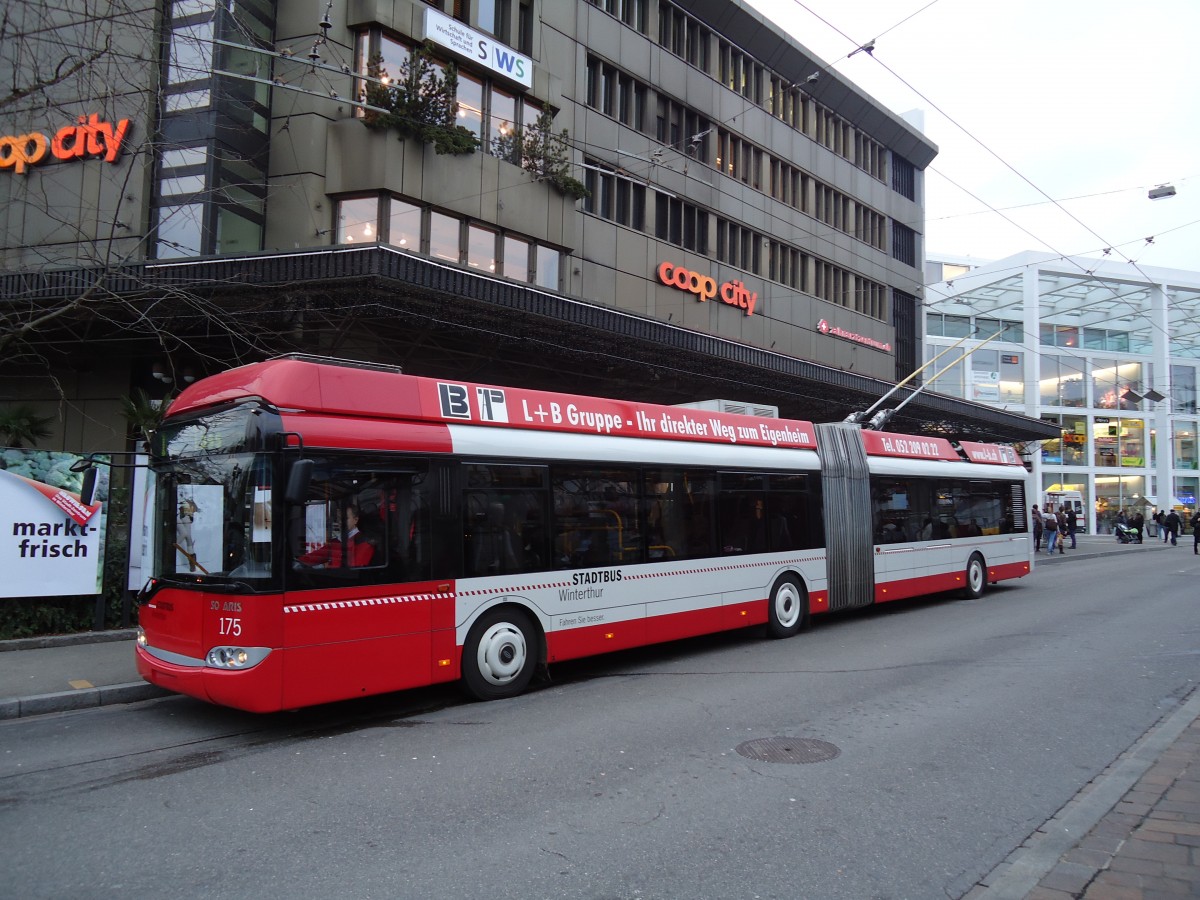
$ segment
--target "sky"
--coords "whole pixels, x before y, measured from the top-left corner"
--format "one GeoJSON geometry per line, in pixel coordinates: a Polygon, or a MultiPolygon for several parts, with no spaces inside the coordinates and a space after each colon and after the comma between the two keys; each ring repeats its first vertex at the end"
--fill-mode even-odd
{"type": "Polygon", "coordinates": [[[991,260],[1026,250],[1099,257],[1112,247],[1111,259],[1200,273],[1200,51],[1200,3],[1195,0],[1146,0],[1142,4],[1096,0],[746,0],[823,61],[897,115],[921,110],[924,132],[940,149],[926,173],[926,255],[991,260]],[[1147,191],[1161,183],[1175,186],[1176,196],[1152,201],[1147,191]],[[874,38],[874,52],[849,53],[874,38]]]}

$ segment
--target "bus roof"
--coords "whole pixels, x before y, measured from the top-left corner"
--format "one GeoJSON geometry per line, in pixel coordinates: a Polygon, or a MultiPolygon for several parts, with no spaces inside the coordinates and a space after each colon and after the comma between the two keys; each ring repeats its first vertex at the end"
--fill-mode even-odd
{"type": "MultiPolygon", "coordinates": [[[[818,433],[811,422],[730,413],[407,375],[391,368],[308,357],[285,357],[236,368],[195,382],[182,391],[169,408],[168,416],[195,413],[216,405],[256,398],[284,412],[307,412],[346,417],[418,421],[573,433],[816,450],[818,433]]],[[[962,456],[946,438],[862,432],[867,454],[933,460],[962,460],[1005,465],[1022,464],[1012,448],[1001,445],[964,443],[962,456]]]]}

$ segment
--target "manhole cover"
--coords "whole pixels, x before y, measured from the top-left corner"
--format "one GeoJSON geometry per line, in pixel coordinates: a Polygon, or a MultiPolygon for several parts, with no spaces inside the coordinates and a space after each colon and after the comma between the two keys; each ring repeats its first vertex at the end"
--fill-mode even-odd
{"type": "Polygon", "coordinates": [[[808,738],[794,738],[773,737],[752,740],[741,743],[735,748],[737,753],[748,758],[761,761],[777,763],[794,763],[798,764],[822,762],[836,758],[840,753],[840,749],[829,742],[808,738]]]}

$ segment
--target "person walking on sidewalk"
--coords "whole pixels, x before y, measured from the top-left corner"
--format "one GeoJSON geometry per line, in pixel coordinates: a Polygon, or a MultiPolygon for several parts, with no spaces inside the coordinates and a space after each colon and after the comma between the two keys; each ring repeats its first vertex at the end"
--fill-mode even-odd
{"type": "Polygon", "coordinates": [[[1067,536],[1067,529],[1068,525],[1065,511],[1060,507],[1056,515],[1058,529],[1058,551],[1061,555],[1065,553],[1065,547],[1067,536]]]}
{"type": "Polygon", "coordinates": [[[1033,537],[1035,545],[1035,553],[1040,552],[1043,533],[1043,520],[1038,505],[1034,504],[1031,511],[1032,519],[1033,537]]]}
{"type": "Polygon", "coordinates": [[[1191,525],[1193,531],[1194,545],[1194,554],[1200,555],[1200,509],[1192,517],[1189,524],[1191,525]]]}
{"type": "Polygon", "coordinates": [[[1177,537],[1181,523],[1180,517],[1173,508],[1164,518],[1164,525],[1172,547],[1177,545],[1177,537]]]}
{"type": "Polygon", "coordinates": [[[1043,516],[1044,526],[1047,542],[1047,553],[1052,554],[1055,552],[1058,535],[1058,524],[1057,515],[1053,512],[1047,510],[1043,516]]]}
{"type": "Polygon", "coordinates": [[[1077,547],[1076,535],[1078,522],[1077,513],[1073,506],[1069,505],[1066,511],[1066,519],[1067,535],[1069,535],[1071,541],[1071,545],[1070,549],[1075,550],[1077,547]]]}

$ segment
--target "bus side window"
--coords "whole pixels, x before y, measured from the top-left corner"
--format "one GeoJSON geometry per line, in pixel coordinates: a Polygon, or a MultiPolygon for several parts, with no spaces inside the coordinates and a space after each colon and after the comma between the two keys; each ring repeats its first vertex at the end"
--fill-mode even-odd
{"type": "Polygon", "coordinates": [[[292,585],[301,589],[352,584],[386,584],[429,579],[432,559],[431,520],[428,511],[429,487],[425,465],[417,461],[411,469],[381,473],[373,462],[356,467],[354,459],[331,457],[327,460],[319,459],[304,505],[293,506],[289,515],[288,544],[292,585]]]}
{"type": "Polygon", "coordinates": [[[639,479],[635,469],[601,469],[583,470],[565,466],[552,468],[551,476],[554,508],[553,544],[555,568],[590,567],[641,563],[644,558],[641,524],[639,479]]]}
{"type": "Polygon", "coordinates": [[[545,566],[546,555],[544,522],[546,502],[546,467],[469,463],[464,466],[465,490],[462,495],[462,528],[463,570],[467,576],[483,576],[535,571],[545,566]]]}

